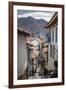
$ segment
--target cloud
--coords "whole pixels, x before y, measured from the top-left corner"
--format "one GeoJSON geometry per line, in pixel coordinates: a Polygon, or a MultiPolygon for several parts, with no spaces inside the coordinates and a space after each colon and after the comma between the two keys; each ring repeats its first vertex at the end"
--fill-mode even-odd
{"type": "Polygon", "coordinates": [[[56,12],[29,12],[31,13],[20,14],[19,13],[17,17],[19,18],[24,17],[25,17],[25,18],[29,16],[30,16],[37,19],[43,19],[47,21],[49,21],[54,14],[56,12]]]}

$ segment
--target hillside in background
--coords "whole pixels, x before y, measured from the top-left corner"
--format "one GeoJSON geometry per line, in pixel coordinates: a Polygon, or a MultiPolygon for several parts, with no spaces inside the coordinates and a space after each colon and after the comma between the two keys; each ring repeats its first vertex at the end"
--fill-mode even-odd
{"type": "Polygon", "coordinates": [[[46,35],[46,34],[48,30],[45,28],[44,27],[48,22],[43,19],[36,19],[32,17],[28,16],[30,17],[24,18],[19,18],[17,19],[17,23],[18,27],[21,27],[19,28],[24,27],[25,27],[27,31],[31,32],[35,32],[38,36],[40,35],[44,35],[42,36],[46,35]]]}

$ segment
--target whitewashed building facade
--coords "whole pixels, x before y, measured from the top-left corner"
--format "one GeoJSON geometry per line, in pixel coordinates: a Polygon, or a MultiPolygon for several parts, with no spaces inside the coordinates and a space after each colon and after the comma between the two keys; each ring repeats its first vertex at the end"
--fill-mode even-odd
{"type": "Polygon", "coordinates": [[[48,44],[48,53],[47,51],[48,55],[48,63],[47,67],[50,71],[51,70],[55,69],[54,65],[54,61],[58,61],[58,14],[57,11],[48,23],[46,27],[46,29],[47,27],[51,35],[51,40],[48,44]]]}
{"type": "Polygon", "coordinates": [[[18,31],[17,42],[17,67],[18,77],[19,77],[24,74],[24,72],[27,67],[27,57],[28,59],[27,54],[27,45],[26,47],[27,40],[27,36],[31,35],[30,34],[24,30],[23,29],[19,29],[18,27],[18,31]]]}

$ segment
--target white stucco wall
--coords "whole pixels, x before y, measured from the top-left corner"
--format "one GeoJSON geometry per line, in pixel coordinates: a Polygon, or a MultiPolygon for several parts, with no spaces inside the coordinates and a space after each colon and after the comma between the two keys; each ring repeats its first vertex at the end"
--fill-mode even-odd
{"type": "Polygon", "coordinates": [[[51,44],[49,42],[48,47],[48,65],[45,67],[49,70],[54,70],[55,69],[54,64],[54,59],[50,57],[50,49],[51,51],[50,46],[51,44]]]}
{"type": "MultiPolygon", "coordinates": [[[[55,27],[51,28],[51,43],[53,43],[57,44],[56,39],[56,30],[57,24],[55,27]],[[52,33],[54,30],[54,41],[52,41],[52,37],[53,39],[52,34],[52,33]]],[[[58,32],[57,31],[57,33],[58,33],[58,32]]]]}
{"type": "Polygon", "coordinates": [[[51,57],[50,56],[51,50],[50,45],[53,44],[54,44],[56,49],[58,50],[58,46],[56,40],[56,30],[57,24],[55,27],[51,28],[51,43],[48,44],[48,67],[47,65],[48,70],[52,70],[55,69],[54,65],[54,61],[57,60],[58,60],[57,51],[54,56],[56,58],[54,59],[51,57]],[[53,39],[52,35],[52,31],[54,31],[54,41],[52,41],[52,37],[53,39]]]}
{"type": "Polygon", "coordinates": [[[19,34],[18,37],[18,42],[17,46],[18,50],[17,48],[18,51],[17,52],[18,56],[17,54],[18,58],[17,56],[17,61],[18,67],[17,65],[18,69],[17,68],[18,72],[18,76],[22,75],[23,74],[25,69],[27,66],[27,55],[26,42],[26,37],[22,35],[19,34]]]}

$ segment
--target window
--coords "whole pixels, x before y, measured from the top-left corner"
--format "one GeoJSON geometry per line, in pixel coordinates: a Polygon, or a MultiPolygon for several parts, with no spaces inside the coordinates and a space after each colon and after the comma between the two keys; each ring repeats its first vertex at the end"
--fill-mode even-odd
{"type": "Polygon", "coordinates": [[[52,45],[51,43],[50,48],[50,58],[51,56],[54,60],[55,52],[55,45],[52,45]]]}
{"type": "Polygon", "coordinates": [[[52,45],[50,45],[50,57],[52,57],[52,45]]]}
{"type": "Polygon", "coordinates": [[[52,42],[54,42],[54,30],[52,30],[52,42]]]}
{"type": "Polygon", "coordinates": [[[58,31],[57,33],[57,26],[56,28],[56,42],[57,44],[58,35],[57,37],[58,33],[57,35],[58,31]]]}

